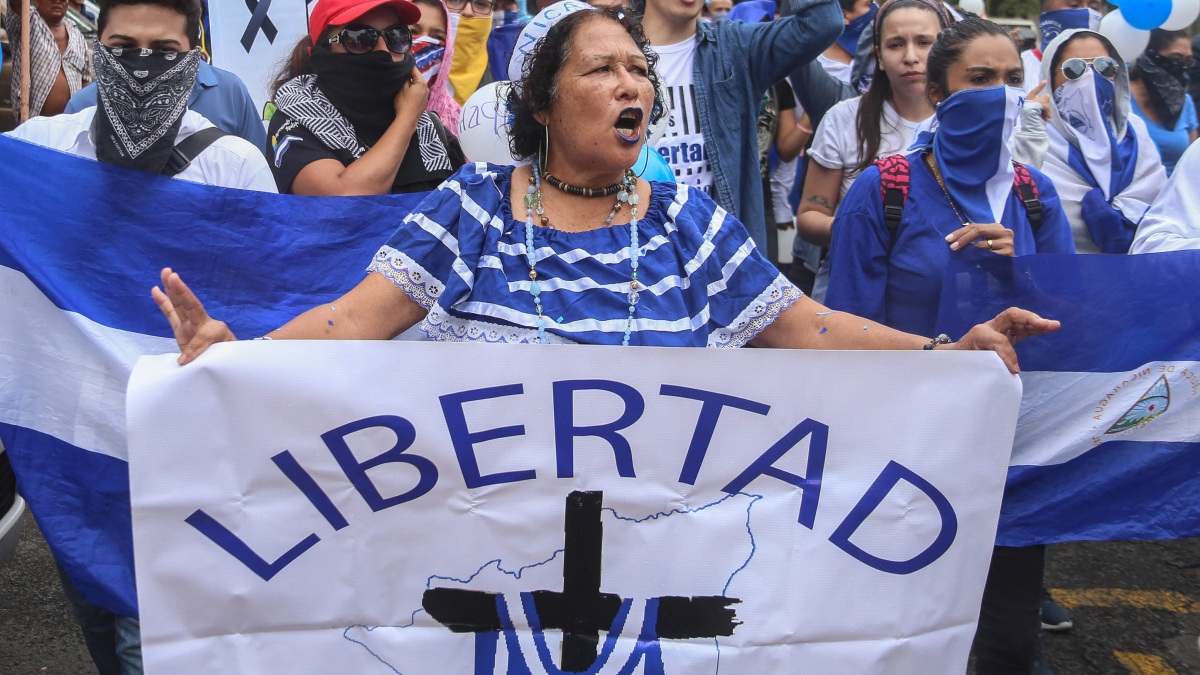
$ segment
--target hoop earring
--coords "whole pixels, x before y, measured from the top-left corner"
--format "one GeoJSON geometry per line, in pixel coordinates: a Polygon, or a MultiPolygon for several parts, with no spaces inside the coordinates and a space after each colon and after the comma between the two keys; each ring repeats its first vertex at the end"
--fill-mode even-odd
{"type": "Polygon", "coordinates": [[[540,166],[544,174],[548,157],[549,143],[548,128],[548,124],[545,125],[543,125],[544,135],[544,142],[542,148],[543,149],[540,166]]]}

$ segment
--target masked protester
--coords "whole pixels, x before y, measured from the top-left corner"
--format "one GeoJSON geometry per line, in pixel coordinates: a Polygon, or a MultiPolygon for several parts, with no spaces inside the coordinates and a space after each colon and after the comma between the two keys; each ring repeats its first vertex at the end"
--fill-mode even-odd
{"type": "MultiPolygon", "coordinates": [[[[1004,28],[972,15],[941,30],[925,61],[926,93],[935,107],[936,131],[919,134],[911,153],[884,158],[862,172],[843,198],[833,222],[830,279],[826,303],[830,308],[852,312],[900,330],[934,332],[945,273],[953,257],[972,258],[980,256],[1075,252],[1071,231],[1052,181],[1035,169],[1013,163],[1008,145],[1023,102],[1023,68],[1015,43],[1004,28]]],[[[980,675],[1033,672],[1039,633],[1044,547],[1013,548],[997,546],[994,550],[975,641],[976,670],[980,675]]]]}
{"type": "MultiPolygon", "coordinates": [[[[274,180],[261,150],[246,140],[217,129],[209,120],[187,107],[200,62],[199,42],[201,13],[200,0],[104,0],[99,8],[94,58],[99,104],[74,113],[30,119],[8,135],[88,159],[215,186],[275,192],[274,180]],[[177,153],[191,160],[186,163],[171,159],[177,153]]],[[[100,675],[139,675],[143,672],[140,631],[134,599],[114,596],[97,577],[101,566],[79,565],[80,560],[106,561],[126,557],[129,540],[54,536],[48,529],[46,535],[57,562],[63,589],[79,624],[88,651],[100,675]]],[[[98,180],[111,181],[113,190],[120,189],[124,171],[98,172],[98,180]]],[[[117,517],[110,509],[96,509],[96,518],[117,517]]],[[[53,222],[56,205],[46,204],[47,222],[53,222]]],[[[86,275],[104,273],[84,265],[78,273],[86,275]]],[[[75,495],[81,505],[93,504],[88,495],[75,495]]]]}
{"type": "Polygon", "coordinates": [[[1045,157],[1029,157],[1055,184],[1074,235],[1076,249],[1081,253],[1127,253],[1139,222],[1168,181],[1156,147],[1143,120],[1130,114],[1130,83],[1126,65],[1109,40],[1095,31],[1070,29],[1059,34],[1045,49],[1042,78],[1049,82],[1052,91],[1045,157]]]}
{"type": "Polygon", "coordinates": [[[1147,48],[1136,60],[1130,73],[1130,87],[1133,113],[1146,121],[1151,137],[1158,148],[1168,175],[1172,173],[1175,165],[1190,143],[1197,139],[1200,126],[1194,101],[1188,95],[1188,71],[1194,64],[1191,42],[1187,31],[1168,31],[1157,29],[1152,31],[1147,48]]]}
{"type": "Polygon", "coordinates": [[[214,185],[275,192],[274,182],[260,150],[247,141],[215,128],[209,120],[188,108],[189,97],[195,85],[201,62],[199,46],[200,9],[198,0],[110,0],[102,5],[98,18],[99,39],[94,49],[93,66],[96,75],[97,105],[72,114],[34,118],[12,133],[19,138],[110,164],[214,185]],[[192,161],[187,164],[173,159],[177,149],[192,161]]]}
{"type": "Polygon", "coordinates": [[[461,149],[437,115],[426,111],[430,90],[412,52],[413,38],[409,26],[420,21],[422,12],[409,0],[322,0],[314,6],[309,22],[310,35],[300,41],[282,72],[277,75],[268,131],[272,169],[280,192],[310,195],[361,195],[416,192],[432,190],[465,162],[461,149]]]}
{"type": "Polygon", "coordinates": [[[417,69],[421,72],[430,92],[427,110],[437,114],[450,133],[456,136],[461,107],[449,91],[448,84],[454,56],[454,36],[449,25],[450,12],[444,0],[415,0],[421,14],[420,20],[412,26],[413,42],[412,51],[417,69]]]}
{"type": "Polygon", "coordinates": [[[1020,52],[1024,70],[1024,87],[1027,92],[1037,87],[1042,80],[1041,66],[1046,46],[1061,32],[1072,29],[1086,29],[1098,32],[1102,16],[1096,10],[1089,8],[1084,0],[1042,0],[1039,22],[1040,41],[1036,47],[1020,52]]]}

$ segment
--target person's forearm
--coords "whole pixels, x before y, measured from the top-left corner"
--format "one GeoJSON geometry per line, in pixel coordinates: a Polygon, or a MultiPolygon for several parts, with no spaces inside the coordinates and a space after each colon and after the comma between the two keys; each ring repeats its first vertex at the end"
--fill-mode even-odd
{"type": "Polygon", "coordinates": [[[779,317],[765,328],[751,343],[757,347],[808,349],[851,350],[892,350],[921,349],[930,342],[930,338],[901,332],[873,321],[843,312],[831,310],[806,296],[795,303],[779,317]]]}
{"type": "MultiPolygon", "coordinates": [[[[802,204],[797,215],[797,235],[810,244],[827,248],[831,244],[833,216],[821,211],[813,209],[808,209],[802,204]]],[[[811,195],[808,199],[826,199],[818,195],[811,195]]],[[[826,202],[826,206],[833,207],[826,202]]]]}
{"type": "Polygon", "coordinates": [[[363,155],[344,169],[337,178],[336,189],[331,195],[341,196],[389,194],[415,131],[421,111],[413,111],[399,114],[380,139],[363,155]]]}
{"type": "Polygon", "coordinates": [[[318,306],[305,312],[266,336],[272,339],[390,339],[422,320],[427,311],[380,272],[372,272],[350,291],[335,301],[318,306]]]}

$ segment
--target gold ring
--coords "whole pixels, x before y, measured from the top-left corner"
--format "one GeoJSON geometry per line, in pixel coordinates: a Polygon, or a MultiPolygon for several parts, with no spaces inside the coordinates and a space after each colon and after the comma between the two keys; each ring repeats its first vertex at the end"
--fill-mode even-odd
{"type": "Polygon", "coordinates": [[[987,246],[988,250],[994,250],[993,247],[993,240],[989,239],[987,241],[987,246]]]}

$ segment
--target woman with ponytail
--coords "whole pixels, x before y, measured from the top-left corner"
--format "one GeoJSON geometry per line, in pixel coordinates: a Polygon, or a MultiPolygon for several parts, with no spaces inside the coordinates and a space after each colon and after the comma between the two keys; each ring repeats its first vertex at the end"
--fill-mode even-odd
{"type": "MultiPolygon", "coordinates": [[[[887,0],[876,14],[874,21],[876,69],[867,93],[834,105],[821,121],[808,154],[811,160],[807,170],[797,220],[798,236],[812,244],[829,247],[835,212],[850,186],[861,171],[880,157],[904,152],[911,143],[915,129],[934,112],[925,92],[925,59],[938,33],[953,20],[937,0],[887,0]]],[[[814,299],[822,300],[828,281],[828,262],[823,260],[814,289],[814,299]]]]}
{"type": "Polygon", "coordinates": [[[436,115],[426,112],[431,92],[413,54],[414,41],[409,25],[421,23],[422,11],[409,0],[322,0],[315,5],[309,20],[309,35],[299,43],[275,80],[274,109],[268,126],[269,158],[280,192],[307,195],[364,195],[431,191],[466,162],[460,147],[436,115]]]}

